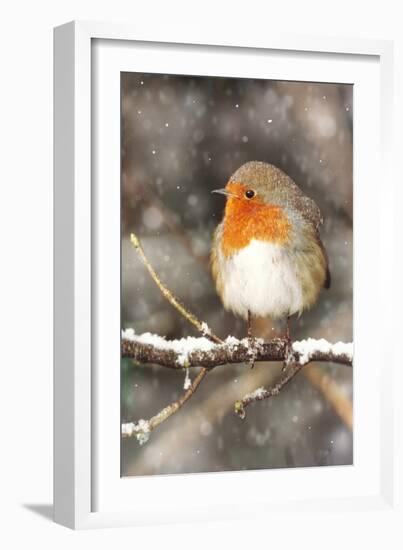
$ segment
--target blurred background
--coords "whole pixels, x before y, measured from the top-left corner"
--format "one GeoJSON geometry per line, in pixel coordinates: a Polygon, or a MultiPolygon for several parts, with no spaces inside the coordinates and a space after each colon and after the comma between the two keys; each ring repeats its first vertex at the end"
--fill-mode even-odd
{"type": "MultiPolygon", "coordinates": [[[[246,161],[259,160],[275,164],[291,176],[304,192],[316,201],[325,220],[321,233],[329,257],[332,280],[331,290],[322,292],[318,305],[292,322],[292,339],[324,337],[331,341],[352,341],[353,226],[352,143],[353,90],[351,85],[127,73],[121,74],[122,177],[122,327],[133,327],[137,333],[154,332],[169,338],[196,335],[195,331],[160,294],[128,241],[131,230],[140,237],[147,257],[168,287],[201,319],[207,322],[216,334],[223,338],[230,334],[245,337],[245,323],[224,310],[215,290],[209,268],[209,254],[212,234],[223,213],[224,197],[210,194],[212,189],[224,187],[231,174],[246,161]]],[[[352,368],[321,363],[307,366],[277,397],[251,405],[243,422],[233,412],[234,401],[262,385],[270,385],[280,373],[281,365],[257,363],[253,370],[241,365],[227,365],[210,372],[197,391],[180,411],[152,432],[150,440],[141,447],[135,439],[121,439],[121,472],[122,476],[350,464],[353,460],[352,412],[352,368]]],[[[153,416],[183,392],[185,373],[123,359],[121,369],[121,390],[122,422],[133,422],[153,416]]],[[[269,339],[283,330],[268,320],[254,321],[254,334],[269,339]]],[[[199,369],[190,369],[192,380],[199,369]]]]}

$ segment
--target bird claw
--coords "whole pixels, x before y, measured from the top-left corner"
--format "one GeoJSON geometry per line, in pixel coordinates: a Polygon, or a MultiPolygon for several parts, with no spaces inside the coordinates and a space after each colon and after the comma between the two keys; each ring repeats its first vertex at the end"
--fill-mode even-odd
{"type": "Polygon", "coordinates": [[[287,337],[283,339],[285,346],[284,359],[283,363],[282,372],[283,372],[290,366],[295,363],[295,355],[293,350],[291,338],[287,337]]]}
{"type": "Polygon", "coordinates": [[[258,340],[254,337],[250,335],[248,335],[248,347],[250,351],[251,356],[247,363],[248,364],[249,364],[251,369],[253,369],[255,365],[255,361],[258,353],[258,340]]]}

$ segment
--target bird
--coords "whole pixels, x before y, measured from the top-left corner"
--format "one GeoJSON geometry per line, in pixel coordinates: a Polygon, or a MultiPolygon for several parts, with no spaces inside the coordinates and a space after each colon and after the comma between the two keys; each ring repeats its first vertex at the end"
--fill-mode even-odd
{"type": "Polygon", "coordinates": [[[311,308],[317,301],[322,288],[328,289],[331,283],[328,256],[321,239],[319,230],[323,220],[319,209],[314,200],[305,195],[295,182],[281,169],[269,163],[258,161],[251,161],[244,164],[234,172],[223,189],[216,189],[211,192],[226,195],[224,216],[214,232],[210,257],[212,273],[217,292],[225,308],[247,322],[247,336],[252,339],[252,317],[260,317],[286,321],[285,342],[290,345],[290,317],[311,308]]]}

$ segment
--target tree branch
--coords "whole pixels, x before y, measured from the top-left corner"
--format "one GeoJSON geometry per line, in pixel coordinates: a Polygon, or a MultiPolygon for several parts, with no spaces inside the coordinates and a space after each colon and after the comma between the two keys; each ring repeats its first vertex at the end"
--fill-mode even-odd
{"type": "MultiPolygon", "coordinates": [[[[122,357],[133,359],[143,364],[156,364],[173,369],[181,369],[185,367],[203,367],[210,370],[221,365],[239,363],[248,363],[253,355],[255,362],[274,362],[285,361],[287,350],[285,340],[275,339],[265,343],[260,339],[255,339],[251,345],[248,339],[239,340],[231,336],[221,344],[215,344],[208,341],[204,338],[184,338],[180,340],[166,340],[159,336],[148,333],[137,335],[129,328],[123,334],[121,345],[122,357]]],[[[293,360],[302,365],[315,361],[328,362],[352,366],[352,344],[338,343],[333,345],[325,340],[308,339],[292,343],[293,360]]]]}

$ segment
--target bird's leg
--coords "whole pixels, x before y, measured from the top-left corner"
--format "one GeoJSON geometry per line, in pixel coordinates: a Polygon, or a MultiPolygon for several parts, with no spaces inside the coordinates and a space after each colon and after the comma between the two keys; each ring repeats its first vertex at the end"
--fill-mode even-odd
{"type": "Polygon", "coordinates": [[[247,337],[249,341],[249,347],[251,351],[251,359],[249,363],[252,369],[254,367],[256,355],[255,343],[254,339],[252,335],[252,316],[250,310],[248,310],[247,321],[247,337]]]}
{"type": "Polygon", "coordinates": [[[287,316],[286,323],[286,329],[285,338],[286,342],[291,343],[290,330],[290,316],[287,316]]]}
{"type": "Polygon", "coordinates": [[[252,326],[251,328],[252,322],[252,318],[250,310],[248,310],[247,319],[247,336],[250,341],[252,338],[252,326]]]}
{"type": "Polygon", "coordinates": [[[285,356],[282,370],[284,371],[287,367],[289,365],[294,361],[294,356],[292,346],[292,342],[290,334],[290,316],[287,316],[286,323],[286,329],[284,337],[285,343],[285,356]]]}

